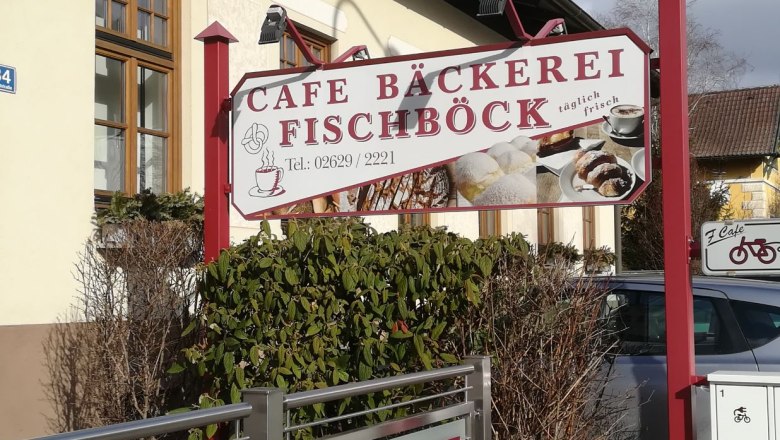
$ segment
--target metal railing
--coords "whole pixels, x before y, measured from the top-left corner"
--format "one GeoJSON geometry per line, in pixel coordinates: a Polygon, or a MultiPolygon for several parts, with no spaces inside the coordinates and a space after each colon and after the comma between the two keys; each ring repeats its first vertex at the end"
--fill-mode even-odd
{"type": "Polygon", "coordinates": [[[249,417],[253,412],[253,406],[243,401],[242,403],[227,405],[214,408],[196,410],[184,413],[169,415],[99,427],[58,434],[40,438],[39,440],[133,440],[140,438],[161,435],[205,426],[210,424],[233,421],[249,417]]]}
{"type": "Polygon", "coordinates": [[[242,392],[243,403],[193,411],[43,437],[38,440],[129,440],[171,433],[218,423],[242,420],[244,438],[255,440],[281,440],[297,430],[439,398],[459,394],[464,396],[462,401],[437,409],[330,436],[331,439],[350,440],[377,438],[395,434],[454,418],[464,418],[466,422],[466,437],[475,440],[491,440],[490,357],[467,357],[462,365],[427,371],[346,384],[322,389],[286,394],[276,388],[257,388],[247,389],[242,392]],[[290,425],[290,410],[301,407],[413,385],[449,379],[464,376],[466,385],[457,389],[365,410],[294,426],[290,425]]]}

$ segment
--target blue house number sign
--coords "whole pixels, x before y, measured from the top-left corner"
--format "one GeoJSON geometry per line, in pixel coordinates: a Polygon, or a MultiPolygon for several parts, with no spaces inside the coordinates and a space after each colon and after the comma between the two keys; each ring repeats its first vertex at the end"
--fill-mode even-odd
{"type": "Polygon", "coordinates": [[[8,93],[16,93],[16,69],[13,67],[2,65],[0,65],[0,91],[8,93]]]}

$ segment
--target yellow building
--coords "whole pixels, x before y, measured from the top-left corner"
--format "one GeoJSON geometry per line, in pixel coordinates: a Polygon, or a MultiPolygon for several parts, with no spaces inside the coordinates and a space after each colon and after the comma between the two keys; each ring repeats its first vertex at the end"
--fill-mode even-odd
{"type": "Polygon", "coordinates": [[[780,85],[771,86],[727,91],[691,96],[690,101],[691,114],[690,123],[690,152],[707,171],[711,180],[727,185],[730,193],[729,207],[736,219],[780,217],[780,178],[778,156],[780,152],[780,85]]]}
{"type": "MultiPolygon", "coordinates": [[[[48,432],[46,417],[52,413],[41,384],[47,379],[42,363],[42,342],[51,326],[63,318],[78,291],[72,269],[92,230],[92,214],[115,190],[131,194],[148,187],[160,193],[189,188],[202,195],[204,183],[203,132],[203,45],[193,37],[217,20],[240,41],[230,46],[230,87],[246,72],[301,65],[302,57],[287,38],[279,45],[257,46],[258,32],[271,0],[48,0],[5,2],[0,15],[0,65],[15,68],[15,94],[0,90],[0,204],[2,211],[0,227],[0,354],[0,391],[1,440],[31,437],[48,432]]],[[[278,0],[301,30],[317,56],[330,60],[354,45],[366,45],[373,58],[486,44],[510,39],[511,29],[504,17],[475,18],[477,1],[437,0],[278,0]]],[[[572,243],[581,249],[590,245],[614,247],[614,207],[571,208],[531,210],[372,217],[368,221],[379,230],[390,230],[405,221],[430,223],[470,237],[519,231],[535,243],[553,240],[572,243]]],[[[549,18],[564,17],[570,33],[599,29],[599,25],[570,0],[540,0],[531,3],[516,1],[529,33],[535,33],[549,18]]],[[[233,210],[231,238],[235,243],[259,231],[258,223],[245,221],[233,210]]]]}

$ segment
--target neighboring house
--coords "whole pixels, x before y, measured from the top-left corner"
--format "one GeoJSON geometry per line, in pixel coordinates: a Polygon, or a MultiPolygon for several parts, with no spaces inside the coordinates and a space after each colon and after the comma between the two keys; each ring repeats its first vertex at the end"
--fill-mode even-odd
{"type": "Polygon", "coordinates": [[[734,218],[757,218],[780,217],[780,175],[778,171],[780,148],[780,85],[716,92],[703,95],[693,95],[689,98],[690,108],[690,152],[706,170],[710,179],[728,185],[730,193],[730,205],[734,218]]]}
{"type": "MultiPolygon", "coordinates": [[[[230,87],[246,72],[302,65],[301,53],[285,38],[280,45],[257,46],[260,27],[271,0],[75,0],[66,2],[9,2],[0,15],[0,64],[16,67],[16,93],[0,93],[0,206],[4,207],[0,228],[0,351],[4,356],[0,368],[0,422],[4,428],[0,438],[23,438],[47,433],[45,418],[51,411],[41,384],[46,380],[41,344],[50,328],[64,317],[77,292],[73,266],[93,230],[91,219],[95,208],[105,204],[113,190],[132,194],[148,186],[161,193],[188,188],[202,194],[204,185],[203,122],[203,44],[193,38],[216,19],[241,42],[230,45],[230,87]]],[[[505,16],[475,18],[478,0],[278,0],[302,31],[316,54],[331,60],[353,45],[367,45],[372,57],[482,45],[507,40],[512,34],[505,16]]],[[[535,243],[555,240],[574,243],[579,248],[605,245],[614,248],[614,207],[574,208],[500,211],[372,217],[367,220],[380,231],[396,228],[400,222],[426,223],[472,237],[520,231],[535,243]]],[[[534,35],[549,18],[565,17],[569,34],[601,27],[571,0],[514,0],[527,31],[534,35]]],[[[259,231],[258,223],[245,221],[233,210],[231,238],[235,242],[259,231]]]]}

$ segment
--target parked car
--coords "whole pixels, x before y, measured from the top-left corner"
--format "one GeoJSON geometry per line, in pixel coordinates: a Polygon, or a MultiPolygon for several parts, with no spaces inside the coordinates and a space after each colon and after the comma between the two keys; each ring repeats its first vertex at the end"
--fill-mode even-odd
{"type": "MultiPolygon", "coordinates": [[[[610,289],[604,309],[605,318],[618,337],[618,354],[610,359],[611,379],[608,390],[610,395],[632,395],[625,421],[637,428],[640,439],[668,439],[666,376],[666,336],[664,283],[663,274],[644,275],[617,275],[606,280],[610,289]]],[[[693,277],[693,312],[696,373],[702,376],[718,370],[743,371],[780,371],[780,293],[780,282],[714,277],[693,277]]],[[[699,440],[710,439],[709,388],[697,387],[695,391],[695,407],[694,420],[699,440]]]]}

